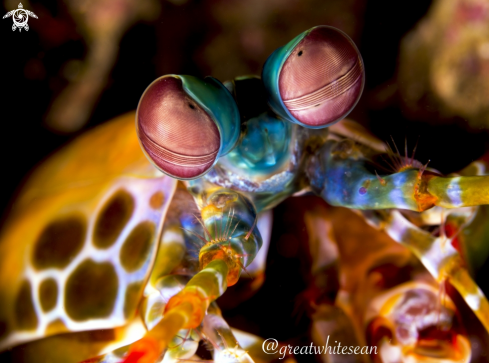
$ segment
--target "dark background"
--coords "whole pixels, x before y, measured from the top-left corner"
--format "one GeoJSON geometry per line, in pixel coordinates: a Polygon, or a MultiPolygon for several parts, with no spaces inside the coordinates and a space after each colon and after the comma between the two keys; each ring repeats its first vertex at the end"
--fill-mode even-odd
{"type": "Polygon", "coordinates": [[[389,140],[391,134],[401,147],[406,139],[411,146],[419,139],[417,157],[423,163],[430,159],[430,165],[446,173],[456,171],[481,155],[487,147],[487,129],[467,130],[454,124],[433,126],[421,121],[406,119],[397,105],[379,109],[372,107],[368,97],[380,87],[394,82],[400,40],[426,13],[430,5],[428,1],[400,5],[388,0],[367,1],[363,0],[335,1],[283,1],[268,9],[249,10],[245,15],[241,9],[257,7],[258,1],[189,1],[157,2],[160,6],[158,17],[151,21],[138,20],[126,29],[121,38],[118,55],[104,88],[97,98],[87,124],[78,132],[62,134],[45,126],[44,121],[53,101],[69,83],[66,69],[72,61],[84,61],[89,41],[63,1],[31,1],[26,7],[38,14],[39,19],[29,18],[29,32],[11,31],[12,18],[2,19],[0,29],[2,43],[2,140],[0,144],[3,166],[0,205],[5,209],[22,179],[33,167],[48,155],[83,131],[111,118],[135,109],[141,94],[150,82],[161,75],[171,73],[201,76],[212,75],[223,81],[244,74],[259,74],[263,63],[273,50],[304,30],[319,24],[333,25],[343,30],[352,37],[360,49],[366,67],[366,87],[361,101],[350,117],[366,125],[383,140],[389,140]],[[266,14],[262,17],[252,15],[261,11],[266,14]]]}
{"type": "MultiPolygon", "coordinates": [[[[406,138],[411,148],[419,137],[417,159],[424,163],[431,159],[430,165],[445,173],[456,171],[481,156],[488,147],[488,134],[485,128],[469,129],[456,122],[435,125],[425,120],[408,119],[395,103],[379,108],[370,101],[378,89],[395,82],[400,40],[429,11],[430,1],[395,2],[390,0],[274,1],[235,1],[219,0],[203,1],[179,0],[157,2],[153,18],[136,20],[122,29],[117,57],[102,91],[91,106],[89,121],[81,130],[71,133],[62,133],[45,126],[45,120],[53,101],[69,83],[68,64],[83,62],[92,41],[64,1],[33,1],[23,5],[38,15],[39,19],[29,19],[30,31],[12,32],[12,19],[0,20],[1,54],[2,120],[0,150],[2,161],[0,204],[4,216],[8,214],[13,196],[30,170],[47,156],[79,134],[109,119],[136,108],[140,96],[149,83],[161,75],[171,73],[201,76],[212,75],[222,81],[244,74],[259,74],[266,58],[275,48],[284,44],[301,32],[315,25],[333,25],[345,31],[357,44],[363,57],[366,71],[366,86],[361,100],[350,117],[362,123],[384,141],[392,135],[398,145],[403,145],[406,138]]],[[[281,232],[280,221],[287,209],[283,205],[276,208],[274,234],[268,262],[273,269],[284,273],[267,272],[270,279],[266,286],[286,281],[284,301],[273,300],[273,294],[267,294],[259,299],[272,299],[271,306],[281,306],[269,324],[291,330],[280,322],[280,314],[290,313],[295,295],[305,287],[304,280],[293,274],[299,261],[282,256],[274,245],[281,232]]],[[[477,280],[489,296],[489,285],[486,278],[489,268],[487,263],[477,280]]],[[[306,332],[307,320],[299,319],[296,327],[291,328],[306,332]]],[[[4,14],[16,7],[15,2],[5,2],[2,8],[4,14]]],[[[256,309],[256,303],[251,302],[250,309],[256,309]]]]}

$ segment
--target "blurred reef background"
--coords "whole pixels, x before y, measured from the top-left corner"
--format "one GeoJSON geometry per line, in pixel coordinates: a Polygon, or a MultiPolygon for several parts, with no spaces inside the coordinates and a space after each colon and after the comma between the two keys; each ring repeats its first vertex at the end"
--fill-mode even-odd
{"type": "MultiPolygon", "coordinates": [[[[136,109],[141,94],[156,77],[170,73],[200,76],[212,75],[222,81],[243,75],[260,74],[262,65],[272,51],[305,30],[316,25],[331,25],[344,31],[355,41],[363,57],[366,71],[366,86],[361,100],[349,117],[363,124],[381,139],[387,141],[392,137],[401,149],[407,140],[409,151],[417,144],[416,159],[446,174],[457,171],[483,155],[489,148],[489,0],[442,0],[410,2],[396,2],[388,0],[169,0],[165,1],[149,0],[22,0],[23,7],[34,12],[39,19],[29,18],[29,31],[12,31],[12,22],[9,18],[1,20],[2,120],[2,189],[0,205],[5,216],[18,187],[31,169],[58,148],[86,130],[123,113],[136,109]]],[[[254,332],[260,328],[245,313],[256,311],[265,297],[274,300],[274,291],[280,290],[283,301],[274,301],[278,311],[271,314],[269,323],[283,335],[275,338],[285,340],[290,329],[307,332],[307,321],[298,313],[295,328],[279,318],[297,308],[296,296],[307,287],[302,276],[295,273],[300,267],[301,225],[285,228],[288,219],[294,219],[294,201],[287,201],[274,210],[275,224],[268,262],[267,281],[259,293],[239,308],[223,302],[223,307],[231,324],[254,332]]],[[[489,297],[489,261],[476,279],[489,297]]],[[[3,0],[3,14],[16,8],[19,0],[3,0]]],[[[256,333],[268,337],[266,327],[256,333]]]]}

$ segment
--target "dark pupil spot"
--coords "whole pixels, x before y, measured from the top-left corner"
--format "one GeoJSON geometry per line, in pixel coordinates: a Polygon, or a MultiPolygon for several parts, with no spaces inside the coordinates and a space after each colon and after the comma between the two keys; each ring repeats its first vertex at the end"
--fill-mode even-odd
{"type": "Polygon", "coordinates": [[[117,238],[124,227],[129,220],[134,210],[134,200],[128,192],[124,190],[120,190],[113,195],[107,202],[100,213],[95,226],[93,238],[94,245],[99,248],[108,248],[116,242],[117,238]]]}
{"type": "Polygon", "coordinates": [[[298,56],[302,56],[303,52],[302,49],[300,52],[299,50],[298,56]]]}
{"type": "Polygon", "coordinates": [[[39,295],[40,301],[43,311],[47,312],[51,310],[55,307],[57,301],[58,293],[58,287],[56,281],[51,278],[42,282],[39,288],[39,295]]]}
{"type": "Polygon", "coordinates": [[[62,268],[66,267],[82,248],[85,239],[86,227],[86,222],[83,216],[77,215],[63,218],[50,223],[41,232],[35,244],[32,260],[35,267],[39,269],[50,268],[62,268]]]}
{"type": "Polygon", "coordinates": [[[149,222],[142,222],[134,228],[125,241],[120,252],[120,260],[123,267],[129,272],[138,270],[145,262],[151,246],[152,245],[155,228],[153,223],[149,222]]]}
{"type": "Polygon", "coordinates": [[[31,285],[28,281],[24,281],[21,286],[20,290],[17,296],[15,307],[15,314],[17,326],[20,330],[31,330],[36,329],[38,323],[38,319],[34,309],[31,289],[31,285]]]}
{"type": "Polygon", "coordinates": [[[189,103],[190,104],[188,104],[191,109],[195,109],[195,106],[189,103]]]}
{"type": "Polygon", "coordinates": [[[118,288],[118,278],[114,268],[109,262],[97,263],[92,260],[86,260],[77,267],[67,280],[65,294],[65,308],[67,313],[73,320],[80,321],[91,319],[102,318],[109,316],[113,310],[116,301],[118,288]]]}

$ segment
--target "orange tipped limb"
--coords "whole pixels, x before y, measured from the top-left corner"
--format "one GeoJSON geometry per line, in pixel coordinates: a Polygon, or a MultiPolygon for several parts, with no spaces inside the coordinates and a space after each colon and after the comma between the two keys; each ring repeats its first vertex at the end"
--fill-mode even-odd
{"type": "Polygon", "coordinates": [[[122,363],[154,363],[161,357],[170,342],[180,329],[192,329],[197,327],[201,324],[210,303],[218,297],[222,295],[226,289],[227,285],[226,281],[228,272],[228,267],[225,261],[218,259],[212,261],[202,270],[193,277],[188,283],[184,289],[170,299],[166,305],[163,319],[141,339],[132,344],[127,355],[122,363]]]}
{"type": "Polygon", "coordinates": [[[162,320],[141,339],[132,344],[127,355],[122,362],[125,363],[155,363],[161,356],[174,336],[186,325],[192,313],[192,303],[182,303],[166,313],[162,320]]]}

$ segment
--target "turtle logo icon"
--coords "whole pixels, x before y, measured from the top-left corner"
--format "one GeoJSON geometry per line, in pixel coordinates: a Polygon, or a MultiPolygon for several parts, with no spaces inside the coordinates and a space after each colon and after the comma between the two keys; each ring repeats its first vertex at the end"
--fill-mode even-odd
{"type": "Polygon", "coordinates": [[[27,23],[28,21],[29,16],[31,16],[37,19],[37,15],[32,12],[28,10],[23,9],[23,5],[19,2],[18,8],[9,12],[3,16],[3,19],[12,16],[14,25],[13,23],[12,30],[14,31],[18,28],[20,33],[23,27],[27,32],[29,29],[29,27],[27,23]]]}

